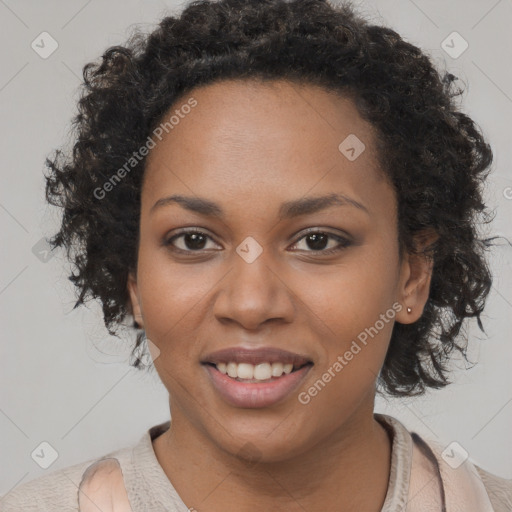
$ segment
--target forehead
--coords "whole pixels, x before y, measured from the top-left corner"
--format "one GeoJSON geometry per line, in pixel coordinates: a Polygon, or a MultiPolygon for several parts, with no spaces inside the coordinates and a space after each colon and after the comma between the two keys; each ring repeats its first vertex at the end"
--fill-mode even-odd
{"type": "Polygon", "coordinates": [[[276,191],[287,191],[293,196],[302,196],[313,187],[324,192],[335,187],[353,193],[381,185],[382,177],[375,145],[375,131],[371,124],[362,119],[351,99],[317,86],[279,80],[263,82],[255,80],[228,80],[194,88],[176,101],[163,118],[163,122],[174,114],[175,122],[163,134],[149,154],[146,163],[143,200],[158,198],[164,190],[170,193],[180,191],[205,196],[216,192],[221,196],[234,197],[249,191],[264,190],[272,195],[276,191]],[[194,108],[183,108],[192,101],[196,102],[194,108]]]}

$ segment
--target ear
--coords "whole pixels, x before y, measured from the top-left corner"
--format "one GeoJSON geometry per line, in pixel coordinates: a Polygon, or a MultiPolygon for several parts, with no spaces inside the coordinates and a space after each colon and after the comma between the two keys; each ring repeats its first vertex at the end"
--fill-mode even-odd
{"type": "Polygon", "coordinates": [[[130,298],[131,309],[134,319],[137,323],[140,328],[144,328],[144,325],[141,306],[138,291],[137,280],[135,275],[133,272],[129,272],[127,283],[127,286],[130,298]]]}
{"type": "MultiPolygon", "coordinates": [[[[398,301],[402,304],[403,308],[396,315],[396,321],[400,323],[407,324],[413,323],[421,317],[425,305],[429,297],[431,280],[434,263],[431,251],[427,249],[425,254],[418,254],[410,252],[406,253],[403,259],[400,274],[398,293],[398,301]],[[410,307],[411,313],[407,312],[410,307]]],[[[415,247],[418,251],[422,251],[438,239],[439,235],[434,230],[429,228],[421,231],[414,236],[415,247]]]]}

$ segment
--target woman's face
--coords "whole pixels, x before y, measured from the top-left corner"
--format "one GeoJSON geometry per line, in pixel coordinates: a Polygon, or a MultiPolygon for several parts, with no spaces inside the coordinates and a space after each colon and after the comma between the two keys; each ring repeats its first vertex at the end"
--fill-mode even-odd
{"type": "Polygon", "coordinates": [[[395,190],[379,175],[373,128],[359,116],[352,102],[319,88],[280,81],[269,83],[224,81],[195,89],[172,107],[179,114],[148,156],[141,202],[139,259],[136,278],[130,277],[129,286],[134,314],[160,352],[154,364],[169,393],[173,426],[184,433],[196,433],[233,455],[249,443],[258,447],[258,456],[266,460],[281,460],[298,455],[339,432],[355,431],[372,417],[376,379],[384,360],[395,320],[408,323],[418,319],[428,295],[429,276],[421,289],[408,256],[399,262],[395,190]],[[201,234],[182,234],[185,228],[201,234]]]}

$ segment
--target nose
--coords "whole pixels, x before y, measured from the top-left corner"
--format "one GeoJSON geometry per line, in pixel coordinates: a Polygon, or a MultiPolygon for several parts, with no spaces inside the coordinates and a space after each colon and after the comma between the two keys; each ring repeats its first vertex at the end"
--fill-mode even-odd
{"type": "Polygon", "coordinates": [[[295,314],[293,283],[286,283],[286,278],[264,251],[253,261],[245,258],[234,251],[232,259],[233,263],[231,269],[219,284],[219,288],[213,308],[215,317],[222,323],[236,323],[248,330],[256,330],[266,322],[291,323],[295,314]]]}

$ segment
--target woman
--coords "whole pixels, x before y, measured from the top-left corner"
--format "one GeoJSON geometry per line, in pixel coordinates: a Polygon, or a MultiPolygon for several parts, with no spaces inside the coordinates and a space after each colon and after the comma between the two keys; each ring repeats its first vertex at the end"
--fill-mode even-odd
{"type": "MultiPolygon", "coordinates": [[[[492,280],[484,254],[492,239],[478,239],[476,214],[487,214],[481,193],[493,154],[472,120],[454,106],[453,75],[439,76],[427,56],[389,28],[369,25],[346,3],[337,8],[321,0],[222,0],[218,2],[200,1],[189,4],[180,16],[164,18],[154,32],[105,51],[102,64],[85,66],[85,88],[76,118],[77,138],[72,155],[57,154],[48,162],[47,200],[63,208],[63,221],[52,245],[66,247],[77,271],[70,278],[81,291],[77,305],[92,296],[102,301],[106,326],[113,335],[126,317],[133,318],[136,341],[133,354],[146,344],[169,397],[172,420],[150,428],[138,444],[56,472],[16,488],[2,501],[2,510],[309,511],[511,511],[512,483],[475,466],[456,446],[442,446],[408,431],[396,418],[373,413],[376,390],[396,396],[410,396],[448,384],[447,363],[453,350],[465,351],[457,336],[465,318],[480,317],[492,280]]],[[[140,357],[132,365],[143,368],[140,357]]]]}

